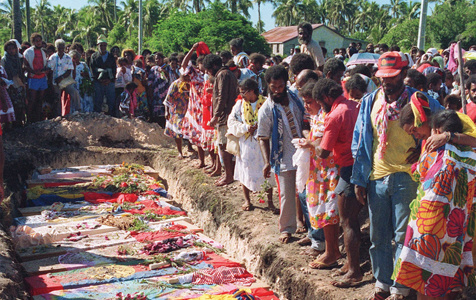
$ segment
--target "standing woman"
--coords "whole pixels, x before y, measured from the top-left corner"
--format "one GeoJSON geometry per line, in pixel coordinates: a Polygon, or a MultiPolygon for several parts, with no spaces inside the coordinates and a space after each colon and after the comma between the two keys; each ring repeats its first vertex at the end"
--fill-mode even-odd
{"type": "Polygon", "coordinates": [[[74,69],[72,75],[76,82],[73,86],[78,90],[80,97],[80,104],[82,112],[94,112],[94,101],[93,103],[94,87],[92,81],[91,82],[92,75],[90,70],[87,66],[85,62],[80,62],[81,54],[74,50],[69,53],[73,61],[74,69]]]}
{"type": "Polygon", "coordinates": [[[165,112],[166,122],[165,135],[174,138],[179,154],[179,158],[184,158],[182,151],[182,121],[186,113],[189,99],[190,87],[190,80],[189,69],[186,69],[184,73],[175,81],[170,86],[164,103],[165,107],[165,112]]]}
{"type": "Polygon", "coordinates": [[[134,50],[130,49],[124,49],[122,52],[122,57],[126,58],[127,62],[127,66],[125,67],[131,68],[133,64],[134,59],[136,56],[134,50]]]}
{"type": "MultiPolygon", "coordinates": [[[[265,182],[262,171],[265,165],[263,158],[260,151],[260,146],[256,137],[256,133],[258,117],[258,112],[260,108],[267,99],[259,94],[259,87],[257,82],[253,79],[246,79],[239,87],[242,100],[238,100],[234,106],[228,118],[228,129],[227,134],[231,134],[239,138],[240,155],[236,157],[236,161],[234,175],[234,180],[239,180],[242,184],[245,202],[242,206],[242,210],[247,211],[251,210],[252,206],[250,199],[250,190],[256,192],[260,191],[262,186],[265,182]]],[[[276,211],[272,199],[272,188],[267,189],[268,208],[276,211]]],[[[274,184],[274,180],[270,183],[274,184]]]]}
{"type": "Polygon", "coordinates": [[[1,60],[1,64],[4,68],[6,72],[7,76],[9,80],[13,81],[13,85],[8,88],[8,93],[13,104],[14,109],[15,113],[15,125],[23,125],[25,121],[26,107],[26,87],[24,83],[25,79],[22,67],[22,59],[19,55],[18,48],[15,41],[11,40],[4,45],[5,56],[1,60]]]}

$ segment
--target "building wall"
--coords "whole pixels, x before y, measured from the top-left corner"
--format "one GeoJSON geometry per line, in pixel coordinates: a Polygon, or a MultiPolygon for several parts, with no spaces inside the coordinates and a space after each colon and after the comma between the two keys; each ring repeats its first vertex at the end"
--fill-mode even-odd
{"type": "Polygon", "coordinates": [[[319,43],[321,47],[325,47],[327,50],[327,57],[331,57],[328,55],[332,55],[332,50],[335,48],[341,48],[343,45],[344,39],[345,38],[328,28],[324,26],[320,26],[313,31],[313,36],[312,34],[313,39],[319,43]]]}

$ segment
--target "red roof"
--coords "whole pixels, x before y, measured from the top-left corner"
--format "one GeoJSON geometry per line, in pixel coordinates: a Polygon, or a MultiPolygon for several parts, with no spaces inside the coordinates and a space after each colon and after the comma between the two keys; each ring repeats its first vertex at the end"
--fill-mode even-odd
{"type": "MultiPolygon", "coordinates": [[[[297,37],[298,36],[297,27],[299,26],[287,26],[285,27],[277,27],[270,30],[262,34],[262,35],[266,40],[269,43],[282,43],[290,40],[297,37]]],[[[314,30],[322,25],[323,27],[323,24],[312,24],[313,31],[314,30]]]]}

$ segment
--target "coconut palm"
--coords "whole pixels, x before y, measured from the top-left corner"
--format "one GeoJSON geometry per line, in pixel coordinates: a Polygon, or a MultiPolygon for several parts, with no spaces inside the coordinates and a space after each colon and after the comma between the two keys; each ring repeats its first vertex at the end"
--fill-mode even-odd
{"type": "Polygon", "coordinates": [[[12,0],[13,14],[13,34],[15,39],[21,43],[22,39],[22,18],[20,6],[20,0],[12,0]]]}
{"type": "Polygon", "coordinates": [[[276,26],[289,26],[296,25],[300,22],[301,18],[301,0],[279,0],[274,2],[275,9],[272,15],[276,20],[276,26]]]}
{"type": "Polygon", "coordinates": [[[41,30],[41,34],[43,38],[43,40],[48,41],[48,36],[46,32],[46,20],[49,20],[52,12],[51,9],[51,4],[47,1],[49,0],[40,0],[37,4],[33,12],[32,17],[34,21],[34,22],[37,26],[39,25],[41,30]]]}
{"type": "Polygon", "coordinates": [[[107,31],[113,28],[113,24],[114,8],[114,4],[109,0],[88,0],[88,3],[91,4],[91,10],[94,16],[97,20],[100,20],[100,24],[105,27],[107,31]]]}

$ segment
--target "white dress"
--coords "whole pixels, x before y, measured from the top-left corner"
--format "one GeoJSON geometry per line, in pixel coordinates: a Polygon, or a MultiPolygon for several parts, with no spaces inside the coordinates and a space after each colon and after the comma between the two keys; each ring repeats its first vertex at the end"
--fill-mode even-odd
{"type": "MultiPolygon", "coordinates": [[[[244,122],[244,118],[242,110],[242,99],[236,102],[228,119],[228,132],[239,138],[240,156],[236,157],[236,161],[234,175],[234,179],[239,181],[250,190],[256,192],[262,190],[261,186],[264,182],[263,172],[264,162],[257,137],[257,129],[254,134],[254,135],[247,138],[245,134],[248,132],[250,126],[244,122]]],[[[271,186],[275,186],[275,180],[272,175],[268,180],[268,181],[271,186]]],[[[250,104],[255,112],[257,102],[250,104]]]]}

